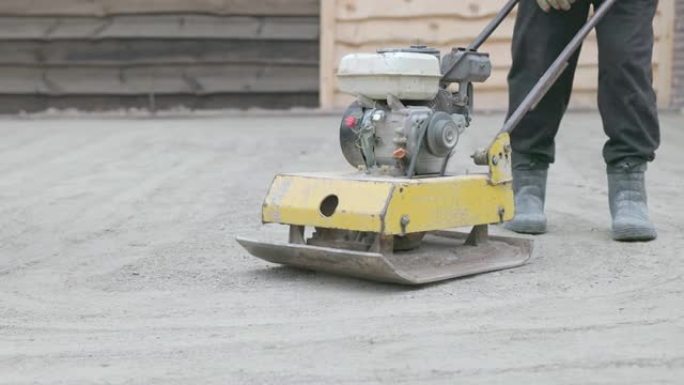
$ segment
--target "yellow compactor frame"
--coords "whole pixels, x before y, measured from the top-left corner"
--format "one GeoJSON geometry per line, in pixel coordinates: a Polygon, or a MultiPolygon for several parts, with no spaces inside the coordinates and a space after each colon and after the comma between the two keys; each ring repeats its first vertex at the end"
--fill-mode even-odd
{"type": "Polygon", "coordinates": [[[263,207],[263,222],[317,227],[333,229],[371,232],[389,235],[398,235],[503,222],[512,219],[514,209],[510,185],[490,185],[485,175],[404,180],[376,178],[365,178],[359,175],[313,174],[292,174],[276,176],[263,207]]]}
{"type": "Polygon", "coordinates": [[[419,284],[518,266],[527,260],[531,252],[531,242],[519,238],[489,237],[486,225],[501,223],[512,219],[515,213],[511,169],[511,151],[508,134],[504,133],[497,137],[487,150],[476,156],[476,162],[489,168],[487,173],[458,176],[431,177],[411,179],[372,175],[362,172],[351,175],[339,174],[284,174],[276,176],[264,202],[262,213],[262,222],[289,225],[291,229],[289,243],[260,242],[239,238],[239,242],[255,256],[276,263],[383,281],[411,284],[419,284]],[[306,227],[377,234],[378,240],[390,240],[389,247],[377,243],[368,252],[310,245],[305,238],[304,231],[306,227]],[[418,252],[394,252],[391,240],[396,236],[403,236],[418,233],[427,233],[418,252]],[[470,236],[444,230],[473,226],[470,236]]]}

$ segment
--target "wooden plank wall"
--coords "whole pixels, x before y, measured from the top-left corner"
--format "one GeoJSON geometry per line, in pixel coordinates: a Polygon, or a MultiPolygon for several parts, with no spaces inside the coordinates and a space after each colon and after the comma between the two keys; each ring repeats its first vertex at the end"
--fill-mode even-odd
{"type": "MultiPolygon", "coordinates": [[[[454,46],[465,46],[475,37],[505,2],[505,0],[344,0],[322,0],[321,63],[321,105],[325,108],[339,108],[348,104],[352,98],[338,91],[335,75],[340,58],[346,54],[354,52],[374,52],[377,48],[405,46],[418,43],[433,46],[445,51],[454,46]]],[[[507,91],[506,76],[511,63],[510,46],[515,14],[512,14],[481,50],[491,53],[494,66],[493,75],[487,83],[477,86],[476,108],[488,110],[502,110],[507,108],[507,91]]],[[[663,107],[669,106],[671,85],[673,28],[674,20],[674,0],[661,0],[659,13],[654,24],[657,38],[654,62],[655,84],[663,107]]],[[[591,36],[584,47],[577,74],[572,108],[595,108],[597,87],[597,52],[595,36],[591,36]]]]}
{"type": "Polygon", "coordinates": [[[223,108],[317,106],[319,97],[319,0],[313,0],[167,0],[1,0],[0,5],[0,112],[34,111],[54,107],[64,108],[105,109],[124,107],[167,108],[182,105],[192,108],[223,108]]]}
{"type": "Polygon", "coordinates": [[[676,0],[676,8],[675,12],[676,16],[675,28],[672,82],[672,107],[680,109],[684,108],[684,0],[676,0]]]}

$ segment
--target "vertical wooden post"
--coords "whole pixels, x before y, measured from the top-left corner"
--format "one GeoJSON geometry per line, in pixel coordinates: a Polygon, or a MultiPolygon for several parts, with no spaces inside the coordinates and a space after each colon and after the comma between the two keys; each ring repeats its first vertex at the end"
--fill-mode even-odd
{"type": "Polygon", "coordinates": [[[675,0],[660,0],[659,7],[659,11],[661,23],[656,24],[656,34],[659,38],[658,57],[656,58],[658,65],[657,77],[654,84],[658,92],[658,106],[661,108],[670,108],[672,101],[672,84],[673,76],[674,40],[676,12],[675,7],[675,0]]]}
{"type": "Polygon", "coordinates": [[[675,0],[675,12],[676,14],[674,22],[675,34],[674,34],[672,75],[671,84],[671,103],[672,103],[671,107],[684,111],[684,25],[684,0],[675,0]]]}
{"type": "Polygon", "coordinates": [[[321,0],[320,32],[320,108],[325,109],[331,109],[334,105],[334,91],[335,47],[336,11],[336,0],[321,0]]]}

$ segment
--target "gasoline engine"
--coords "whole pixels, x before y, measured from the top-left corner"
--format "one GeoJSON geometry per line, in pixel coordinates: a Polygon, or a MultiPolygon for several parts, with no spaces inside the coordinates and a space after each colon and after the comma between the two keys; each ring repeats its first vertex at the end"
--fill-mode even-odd
{"type": "Polygon", "coordinates": [[[340,128],[340,144],[345,158],[353,166],[369,172],[411,177],[415,175],[444,174],[448,161],[456,147],[460,136],[470,124],[473,105],[473,83],[486,81],[490,77],[492,67],[488,54],[464,49],[456,49],[441,58],[438,50],[421,46],[399,49],[383,49],[374,54],[355,54],[344,57],[340,64],[338,77],[341,90],[358,98],[344,114],[340,128]]]}

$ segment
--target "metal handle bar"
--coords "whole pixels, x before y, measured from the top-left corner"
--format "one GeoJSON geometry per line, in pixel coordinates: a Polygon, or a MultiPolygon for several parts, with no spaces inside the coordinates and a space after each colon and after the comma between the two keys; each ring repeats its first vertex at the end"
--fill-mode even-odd
{"type": "Polygon", "coordinates": [[[617,0],[606,0],[596,11],[594,15],[580,30],[536,84],[523,101],[507,120],[499,133],[510,133],[516,128],[527,113],[535,108],[542,99],[556,82],[568,66],[569,60],[576,52],[580,47],[587,36],[607,14],[617,0]]]}
{"type": "MultiPolygon", "coordinates": [[[[485,28],[467,48],[468,51],[477,51],[481,46],[492,34],[507,17],[519,2],[521,0],[509,0],[507,4],[502,8],[492,21],[491,20],[485,28]]],[[[453,70],[464,56],[461,56],[457,61],[452,64],[448,71],[444,72],[443,78],[453,70]]]]}

